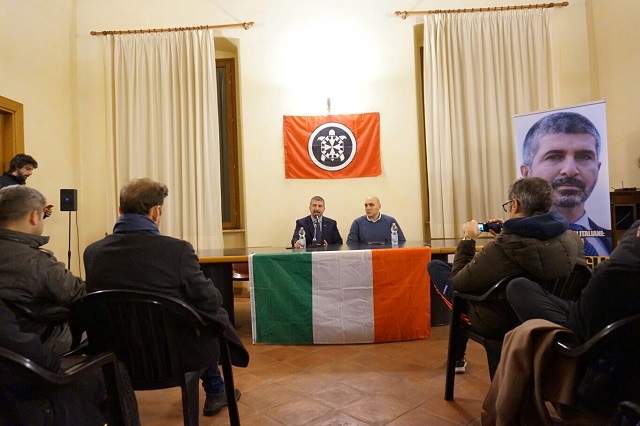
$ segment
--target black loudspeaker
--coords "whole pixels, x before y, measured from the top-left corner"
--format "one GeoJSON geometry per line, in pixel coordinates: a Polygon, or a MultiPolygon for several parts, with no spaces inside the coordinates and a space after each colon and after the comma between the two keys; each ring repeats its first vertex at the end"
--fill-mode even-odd
{"type": "Polygon", "coordinates": [[[60,189],[60,211],[77,211],[77,189],[60,189]]]}

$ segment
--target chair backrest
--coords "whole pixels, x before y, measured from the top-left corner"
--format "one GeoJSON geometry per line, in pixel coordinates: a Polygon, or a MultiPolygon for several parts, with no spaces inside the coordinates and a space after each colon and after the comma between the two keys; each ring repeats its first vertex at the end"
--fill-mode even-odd
{"type": "Polygon", "coordinates": [[[640,398],[640,345],[637,341],[640,331],[640,313],[617,321],[607,326],[580,346],[573,346],[565,341],[558,341],[556,344],[559,352],[570,357],[579,357],[581,366],[581,376],[576,393],[577,401],[586,407],[604,414],[611,414],[619,402],[626,400],[640,398]]]}
{"type": "Polygon", "coordinates": [[[565,300],[576,301],[579,297],[582,291],[587,284],[592,275],[592,271],[588,266],[580,264],[576,264],[569,275],[552,281],[547,283],[542,283],[541,286],[550,293],[565,300]]]}
{"type": "Polygon", "coordinates": [[[206,323],[195,310],[180,300],[151,293],[126,290],[106,290],[86,294],[74,308],[73,321],[86,329],[90,353],[112,350],[127,367],[134,389],[139,390],[159,389],[180,386],[184,379],[184,372],[180,343],[191,336],[194,340],[206,323]]]}
{"type": "Polygon", "coordinates": [[[249,274],[248,263],[232,263],[232,279],[236,281],[248,281],[250,277],[249,278],[249,274]]]}

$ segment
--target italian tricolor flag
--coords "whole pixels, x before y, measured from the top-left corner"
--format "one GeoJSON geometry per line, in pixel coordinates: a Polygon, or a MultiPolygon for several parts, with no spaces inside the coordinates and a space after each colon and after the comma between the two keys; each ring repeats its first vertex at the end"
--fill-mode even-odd
{"type": "Polygon", "coordinates": [[[258,342],[276,344],[330,344],[363,343],[397,341],[430,337],[430,302],[429,279],[426,269],[430,256],[430,247],[419,248],[374,250],[358,250],[327,252],[264,254],[251,255],[249,260],[251,281],[252,331],[254,343],[258,342]]]}

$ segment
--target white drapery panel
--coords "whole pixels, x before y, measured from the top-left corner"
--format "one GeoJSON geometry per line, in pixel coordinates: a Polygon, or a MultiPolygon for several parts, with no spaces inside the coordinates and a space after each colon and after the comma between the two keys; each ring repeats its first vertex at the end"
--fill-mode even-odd
{"type": "Polygon", "coordinates": [[[462,224],[471,219],[480,221],[503,216],[500,205],[506,201],[508,185],[516,178],[515,155],[512,121],[515,114],[546,109],[554,105],[555,78],[551,12],[547,9],[522,10],[470,13],[425,15],[424,38],[424,84],[425,124],[431,234],[432,238],[453,238],[461,235],[462,224]]]}
{"type": "Polygon", "coordinates": [[[112,198],[113,212],[117,211],[119,188],[130,179],[145,177],[167,184],[169,190],[160,225],[162,233],[187,240],[198,250],[223,247],[220,189],[220,159],[216,73],[214,38],[211,30],[198,30],[143,34],[110,35],[105,37],[106,43],[108,139],[112,144],[112,174],[107,183],[112,198]]]}

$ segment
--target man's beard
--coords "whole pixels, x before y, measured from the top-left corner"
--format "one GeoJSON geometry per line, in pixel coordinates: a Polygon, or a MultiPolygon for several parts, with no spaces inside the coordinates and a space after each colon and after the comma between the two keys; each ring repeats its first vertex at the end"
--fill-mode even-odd
{"type": "Polygon", "coordinates": [[[587,188],[585,182],[573,177],[565,177],[554,180],[551,184],[554,191],[554,200],[553,202],[554,206],[562,208],[569,208],[578,206],[586,202],[592,191],[595,184],[590,188],[587,188]],[[558,190],[559,187],[568,185],[576,187],[574,189],[564,189],[558,190]]]}
{"type": "Polygon", "coordinates": [[[18,170],[16,177],[17,177],[21,184],[25,184],[28,176],[26,176],[22,173],[19,171],[18,170]]]}

